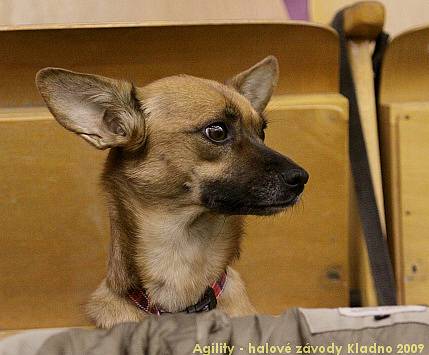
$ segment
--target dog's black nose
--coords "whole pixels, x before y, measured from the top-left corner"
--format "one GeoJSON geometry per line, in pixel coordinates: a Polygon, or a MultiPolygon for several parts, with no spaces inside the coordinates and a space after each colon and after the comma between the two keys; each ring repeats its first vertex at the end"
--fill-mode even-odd
{"type": "Polygon", "coordinates": [[[301,186],[302,187],[308,182],[309,176],[309,175],[305,170],[301,169],[291,169],[284,173],[283,172],[283,176],[286,184],[289,188],[296,188],[301,186]]]}

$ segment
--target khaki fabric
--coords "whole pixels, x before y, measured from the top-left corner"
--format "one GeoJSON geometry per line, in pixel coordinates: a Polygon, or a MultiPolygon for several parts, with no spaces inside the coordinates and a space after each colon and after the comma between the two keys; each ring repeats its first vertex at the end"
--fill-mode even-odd
{"type": "Polygon", "coordinates": [[[109,330],[90,330],[74,329],[54,336],[48,339],[39,351],[39,355],[100,354],[127,354],[131,355],[144,354],[332,354],[339,355],[362,354],[429,354],[429,311],[425,308],[419,312],[404,311],[396,314],[382,313],[382,317],[366,316],[350,316],[342,314],[339,309],[291,309],[277,317],[260,315],[238,318],[230,318],[217,310],[207,313],[196,315],[175,314],[158,317],[151,317],[140,323],[128,323],[119,325],[109,330]]]}
{"type": "MultiPolygon", "coordinates": [[[[418,312],[412,311],[405,311],[394,314],[385,314],[381,313],[379,317],[373,315],[356,317],[342,315],[338,309],[303,309],[299,310],[301,323],[300,331],[306,345],[311,344],[310,354],[331,354],[340,355],[363,354],[429,354],[429,311],[425,306],[423,311],[418,312]]],[[[393,310],[398,307],[388,307],[393,310]]]]}
{"type": "Polygon", "coordinates": [[[0,355],[13,355],[17,354],[22,355],[35,355],[39,349],[46,340],[54,335],[64,331],[69,330],[66,328],[47,328],[43,329],[38,329],[21,332],[3,339],[0,342],[0,355]]]}
{"type": "Polygon", "coordinates": [[[178,314],[174,315],[164,315],[159,318],[152,316],[140,323],[132,323],[122,324],[109,330],[88,330],[74,329],[50,338],[40,350],[39,355],[100,354],[127,354],[131,355],[144,354],[247,354],[249,343],[256,345],[268,343],[281,346],[286,338],[290,340],[290,346],[301,344],[297,310],[293,309],[278,317],[262,315],[238,318],[230,318],[219,311],[214,311],[197,315],[178,314]]]}

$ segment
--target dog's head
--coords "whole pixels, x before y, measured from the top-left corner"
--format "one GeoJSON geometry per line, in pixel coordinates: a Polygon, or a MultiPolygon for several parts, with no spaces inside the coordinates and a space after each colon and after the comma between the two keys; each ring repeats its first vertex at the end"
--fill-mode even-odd
{"type": "Polygon", "coordinates": [[[309,175],[291,160],[264,145],[264,130],[267,124],[263,114],[278,78],[278,64],[276,58],[270,56],[249,69],[235,76],[225,84],[185,75],[174,76],[161,79],[141,88],[136,88],[132,84],[94,75],[82,74],[54,68],[43,69],[37,74],[36,83],[48,107],[58,122],[66,128],[76,133],[99,149],[112,148],[104,175],[107,182],[119,188],[125,186],[133,192],[133,196],[149,204],[170,207],[192,206],[225,214],[270,214],[275,213],[295,203],[302,192],[309,175]]]}

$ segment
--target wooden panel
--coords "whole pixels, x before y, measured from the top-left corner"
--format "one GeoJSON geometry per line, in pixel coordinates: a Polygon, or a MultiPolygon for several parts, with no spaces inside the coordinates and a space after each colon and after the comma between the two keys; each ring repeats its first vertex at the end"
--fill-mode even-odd
{"type": "Polygon", "coordinates": [[[106,257],[109,234],[105,206],[97,186],[98,177],[105,154],[94,149],[77,137],[60,127],[44,109],[38,110],[32,109],[0,113],[0,194],[1,198],[0,209],[0,329],[15,329],[33,327],[54,327],[79,325],[86,323],[81,306],[105,274],[106,257]]]}
{"type": "Polygon", "coordinates": [[[82,29],[7,31],[0,31],[0,71],[2,75],[0,86],[0,107],[15,106],[41,105],[42,101],[34,85],[35,74],[41,67],[52,66],[128,79],[134,81],[139,86],[164,76],[182,73],[211,78],[223,81],[237,72],[250,66],[271,53],[279,58],[281,73],[279,84],[276,92],[280,94],[289,93],[298,94],[338,92],[338,43],[336,35],[332,29],[295,23],[272,24],[252,24],[179,26],[82,29]]]}
{"type": "MultiPolygon", "coordinates": [[[[64,330],[66,330],[69,328],[39,328],[35,329],[30,329],[10,330],[0,331],[0,341],[6,338],[25,333],[25,336],[28,336],[31,331],[31,338],[29,337],[26,339],[32,339],[37,338],[42,341],[47,336],[53,335],[64,330]]],[[[78,328],[87,329],[94,329],[94,326],[81,326],[78,328]]],[[[4,348],[4,344],[1,344],[3,348],[4,348]]],[[[27,347],[24,348],[27,350],[27,347]]],[[[35,345],[35,343],[32,344],[35,345]]]]}
{"type": "Polygon", "coordinates": [[[425,164],[421,159],[421,154],[427,154],[427,148],[425,142],[418,137],[425,132],[424,123],[424,116],[428,114],[429,88],[429,65],[428,46],[429,26],[407,31],[394,38],[387,49],[383,63],[380,97],[383,108],[382,112],[381,125],[383,176],[386,195],[386,213],[387,227],[395,262],[395,269],[398,291],[398,298],[401,303],[424,303],[429,299],[422,293],[428,286],[424,278],[428,278],[425,267],[419,268],[418,261],[420,253],[428,253],[429,242],[424,240],[425,229],[424,224],[429,214],[422,215],[421,206],[417,205],[417,217],[413,215],[408,215],[410,206],[414,206],[413,200],[429,201],[426,195],[426,191],[417,179],[425,180],[425,164]],[[419,222],[415,218],[420,218],[419,222]]]}
{"type": "Polygon", "coordinates": [[[417,110],[410,107],[399,117],[398,127],[401,193],[401,220],[402,230],[404,301],[408,304],[425,304],[429,303],[429,196],[429,122],[428,118],[429,112],[429,104],[425,103],[417,110]]]}
{"type": "Polygon", "coordinates": [[[428,50],[429,26],[417,29],[411,30],[400,35],[393,39],[386,52],[383,62],[381,87],[380,95],[381,103],[386,104],[393,102],[429,101],[429,59],[428,50]]]}
{"type": "Polygon", "coordinates": [[[392,104],[384,108],[382,117],[383,157],[383,164],[384,180],[386,187],[386,201],[389,232],[392,237],[395,260],[395,269],[397,277],[398,293],[400,302],[407,304],[420,304],[429,302],[429,262],[427,256],[429,252],[429,242],[427,238],[429,231],[429,207],[429,164],[427,160],[429,153],[429,146],[427,138],[429,133],[429,103],[421,103],[410,103],[392,104]]]}
{"type": "Polygon", "coordinates": [[[348,213],[349,183],[347,139],[348,141],[347,106],[346,100],[339,95],[332,96],[278,97],[271,103],[268,117],[267,144],[294,159],[309,171],[310,178],[301,204],[284,214],[273,218],[249,217],[239,269],[248,287],[249,293],[259,312],[266,313],[279,313],[292,306],[317,307],[335,307],[348,305],[349,263],[348,213]]]}

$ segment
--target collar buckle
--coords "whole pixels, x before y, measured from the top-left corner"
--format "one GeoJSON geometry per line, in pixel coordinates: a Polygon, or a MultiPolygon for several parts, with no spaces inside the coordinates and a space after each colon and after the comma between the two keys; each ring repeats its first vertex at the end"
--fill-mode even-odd
{"type": "Polygon", "coordinates": [[[214,291],[212,287],[208,287],[199,302],[194,305],[190,306],[185,309],[186,313],[197,313],[209,311],[215,308],[216,308],[217,303],[217,299],[214,291]]]}

